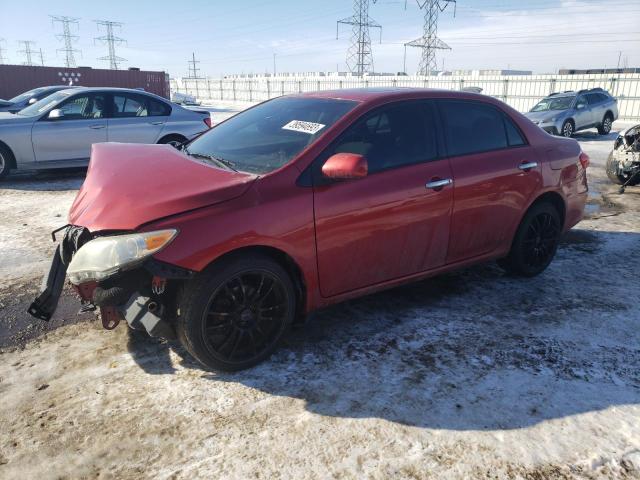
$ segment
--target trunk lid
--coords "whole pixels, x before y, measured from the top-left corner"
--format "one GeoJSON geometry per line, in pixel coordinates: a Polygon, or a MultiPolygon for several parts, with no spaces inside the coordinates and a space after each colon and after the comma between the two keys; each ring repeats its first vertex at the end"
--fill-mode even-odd
{"type": "Polygon", "coordinates": [[[94,232],[104,230],[133,230],[148,222],[179,213],[215,204],[238,197],[246,191],[257,176],[245,173],[239,173],[219,168],[197,161],[168,145],[153,145],[105,143],[93,145],[90,163],[86,178],[72,205],[69,214],[69,224],[83,226],[94,232]]]}

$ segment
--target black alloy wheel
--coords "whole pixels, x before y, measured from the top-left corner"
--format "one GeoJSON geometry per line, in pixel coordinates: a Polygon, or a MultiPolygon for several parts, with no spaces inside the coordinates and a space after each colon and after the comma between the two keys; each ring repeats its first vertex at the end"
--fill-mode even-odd
{"type": "Polygon", "coordinates": [[[240,257],[227,258],[215,263],[185,285],[178,299],[177,333],[186,349],[206,367],[223,371],[236,371],[251,367],[265,359],[275,350],[295,316],[296,304],[296,294],[290,275],[274,259],[257,254],[250,254],[240,257]]]}
{"type": "Polygon", "coordinates": [[[282,282],[268,271],[249,271],[230,278],[213,293],[202,322],[202,332],[207,347],[212,356],[223,362],[231,364],[252,363],[261,356],[264,351],[269,350],[275,345],[287,323],[288,313],[287,293],[282,282]]]}
{"type": "Polygon", "coordinates": [[[508,256],[497,262],[510,273],[527,277],[532,277],[544,271],[554,258],[560,239],[562,231],[561,219],[557,209],[552,203],[542,202],[531,207],[522,220],[514,238],[511,249],[508,256]]]}

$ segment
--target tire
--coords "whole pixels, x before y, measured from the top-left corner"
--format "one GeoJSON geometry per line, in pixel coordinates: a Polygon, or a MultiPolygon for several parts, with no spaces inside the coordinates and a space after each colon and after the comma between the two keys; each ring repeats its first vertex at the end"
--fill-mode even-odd
{"type": "Polygon", "coordinates": [[[172,146],[177,149],[179,149],[182,143],[186,142],[187,140],[186,138],[180,135],[169,135],[165,137],[164,137],[158,141],[158,144],[167,144],[172,146]]]}
{"type": "Polygon", "coordinates": [[[559,243],[562,227],[559,213],[551,203],[543,202],[534,205],[527,211],[516,232],[509,255],[499,261],[499,265],[512,274],[525,277],[533,277],[544,271],[554,258],[559,243]]]}
{"type": "Polygon", "coordinates": [[[178,297],[178,311],[176,326],[178,337],[188,352],[207,368],[229,372],[242,370],[253,366],[268,358],[277,347],[295,317],[296,297],[294,286],[288,274],[278,263],[266,256],[253,254],[241,257],[234,256],[215,263],[185,285],[178,297]]]}
{"type": "Polygon", "coordinates": [[[603,119],[602,123],[597,129],[599,134],[602,135],[608,135],[610,132],[612,127],[613,119],[611,115],[607,113],[603,119]]]}
{"type": "Polygon", "coordinates": [[[574,121],[568,120],[563,123],[560,133],[560,135],[567,138],[571,138],[575,130],[575,126],[573,122],[574,121]]]}
{"type": "MultiPolygon", "coordinates": [[[[613,157],[613,152],[611,152],[607,160],[605,169],[608,177],[612,182],[618,185],[622,185],[626,183],[629,179],[629,175],[621,175],[617,174],[616,163],[613,157]]],[[[634,186],[640,183],[640,176],[628,184],[630,186],[634,186]]]]}
{"type": "Polygon", "coordinates": [[[13,164],[13,156],[10,150],[2,145],[0,145],[0,180],[4,179],[10,174],[11,168],[13,164]]]}

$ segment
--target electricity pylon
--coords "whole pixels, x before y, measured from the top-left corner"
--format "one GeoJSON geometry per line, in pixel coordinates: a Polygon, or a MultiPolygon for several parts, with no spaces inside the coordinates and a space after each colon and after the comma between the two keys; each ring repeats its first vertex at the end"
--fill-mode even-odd
{"type": "Polygon", "coordinates": [[[444,42],[437,37],[437,25],[439,13],[444,11],[450,3],[453,3],[455,9],[456,0],[415,0],[419,7],[425,10],[424,20],[423,35],[419,38],[405,44],[404,65],[404,69],[406,72],[406,47],[417,47],[422,49],[422,53],[419,65],[418,72],[421,75],[430,75],[433,71],[437,70],[436,55],[436,50],[450,50],[451,48],[444,42]]]}
{"type": "MultiPolygon", "coordinates": [[[[373,58],[371,48],[370,28],[380,28],[380,42],[382,33],[382,26],[369,17],[369,0],[354,0],[354,12],[353,16],[337,21],[336,40],[338,37],[340,24],[351,25],[352,29],[351,44],[347,52],[346,63],[350,71],[360,76],[373,71],[373,58]]],[[[372,0],[374,4],[377,0],[372,0]]]]}
{"type": "Polygon", "coordinates": [[[65,16],[56,16],[50,15],[53,25],[57,22],[61,23],[62,27],[62,34],[56,35],[56,38],[64,42],[64,48],[57,49],[57,52],[64,52],[65,58],[65,66],[68,68],[76,67],[75,53],[77,52],[81,54],[81,51],[73,48],[73,42],[77,42],[79,37],[76,35],[72,35],[70,26],[73,25],[78,29],[78,18],[76,18],[65,16]]]}
{"type": "Polygon", "coordinates": [[[119,22],[108,21],[104,20],[97,20],[93,21],[97,24],[99,30],[101,25],[106,28],[106,35],[93,39],[107,45],[108,49],[108,56],[99,57],[98,60],[108,61],[111,69],[118,70],[119,64],[126,61],[126,59],[116,55],[115,46],[117,44],[127,43],[124,39],[114,35],[114,27],[121,27],[123,24],[119,22]]]}

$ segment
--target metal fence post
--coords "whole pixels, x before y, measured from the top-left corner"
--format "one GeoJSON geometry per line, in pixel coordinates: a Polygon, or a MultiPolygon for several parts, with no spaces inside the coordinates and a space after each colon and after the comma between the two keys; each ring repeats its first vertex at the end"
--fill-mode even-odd
{"type": "Polygon", "coordinates": [[[508,79],[504,79],[503,82],[503,100],[505,103],[509,103],[507,102],[508,96],[508,91],[509,81],[508,79]]]}
{"type": "Polygon", "coordinates": [[[236,100],[236,79],[233,79],[232,81],[233,99],[235,102],[236,100]]]}
{"type": "Polygon", "coordinates": [[[219,82],[220,100],[223,100],[224,98],[223,81],[221,78],[219,82]]]}
{"type": "Polygon", "coordinates": [[[270,99],[271,97],[270,80],[268,79],[266,80],[267,92],[267,99],[270,99]]]}

